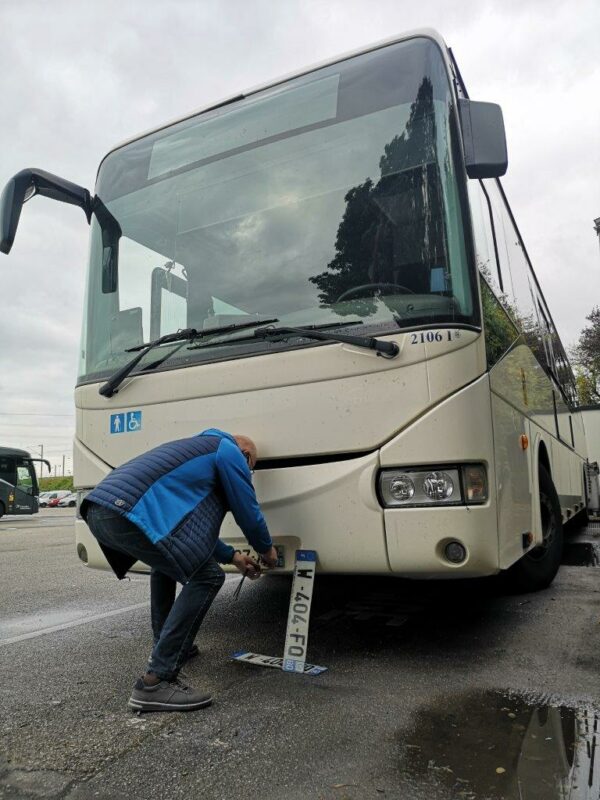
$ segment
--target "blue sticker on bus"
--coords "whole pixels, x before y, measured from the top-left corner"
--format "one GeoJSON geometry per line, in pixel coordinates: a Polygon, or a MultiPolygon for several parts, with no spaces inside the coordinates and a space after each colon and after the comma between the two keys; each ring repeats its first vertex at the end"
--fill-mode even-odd
{"type": "Polygon", "coordinates": [[[141,430],[142,424],[142,412],[143,411],[139,410],[127,412],[127,432],[133,432],[141,430]]]}
{"type": "Polygon", "coordinates": [[[115,434],[124,432],[125,428],[125,415],[122,413],[118,414],[112,414],[110,417],[110,433],[115,434]]]}
{"type": "Polygon", "coordinates": [[[136,410],[120,413],[110,415],[110,434],[116,434],[130,432],[135,432],[141,430],[142,424],[142,410],[136,410]]]}

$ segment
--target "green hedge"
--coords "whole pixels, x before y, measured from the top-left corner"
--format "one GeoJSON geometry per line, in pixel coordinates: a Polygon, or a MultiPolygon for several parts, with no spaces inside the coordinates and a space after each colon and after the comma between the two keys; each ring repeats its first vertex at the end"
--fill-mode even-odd
{"type": "Polygon", "coordinates": [[[69,490],[73,490],[73,476],[65,476],[63,477],[51,477],[39,478],[39,485],[40,491],[69,490]]]}

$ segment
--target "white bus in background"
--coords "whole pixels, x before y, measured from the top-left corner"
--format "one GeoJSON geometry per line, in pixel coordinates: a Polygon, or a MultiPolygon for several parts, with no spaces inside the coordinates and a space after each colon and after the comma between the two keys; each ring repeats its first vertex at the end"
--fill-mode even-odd
{"type": "MultiPolygon", "coordinates": [[[[94,198],[87,190],[39,170],[23,170],[6,185],[2,203],[2,251],[10,251],[23,202],[37,193],[81,206],[92,226],[76,409],[74,476],[80,499],[113,468],[159,444],[213,427],[254,437],[260,450],[255,486],[276,544],[283,548],[284,570],[291,570],[296,547],[316,549],[320,571],[440,578],[487,576],[504,571],[524,590],[548,586],[560,566],[563,521],[584,510],[584,432],[568,361],[498,178],[508,166],[500,107],[469,101],[451,52],[437,33],[426,29],[387,41],[230,99],[127,142],[111,151],[100,164],[94,198]]],[[[77,552],[90,567],[107,566],[83,520],[76,520],[77,552]]],[[[246,542],[228,516],[221,536],[238,548],[246,542]]]]}

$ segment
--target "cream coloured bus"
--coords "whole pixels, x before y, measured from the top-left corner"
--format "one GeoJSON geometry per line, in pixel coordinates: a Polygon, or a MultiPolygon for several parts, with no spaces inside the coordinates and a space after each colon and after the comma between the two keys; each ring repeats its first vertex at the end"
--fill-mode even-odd
{"type": "MultiPolygon", "coordinates": [[[[127,142],[111,151],[100,164],[94,197],[83,188],[39,170],[23,170],[6,185],[2,200],[2,252],[10,251],[23,203],[36,193],[81,206],[91,225],[90,255],[76,402],[74,473],[80,499],[114,467],[159,444],[215,427],[252,436],[260,447],[255,486],[275,541],[283,549],[283,570],[291,570],[296,547],[317,550],[320,571],[440,578],[486,576],[505,571],[520,588],[534,589],[549,585],[561,561],[563,521],[584,510],[585,439],[568,362],[498,178],[508,167],[500,107],[469,100],[451,52],[438,34],[426,29],[387,41],[243,94],[127,142]]],[[[76,550],[89,567],[107,566],[83,520],[76,520],[76,550]]],[[[228,516],[221,537],[240,548],[246,542],[228,516]]]]}

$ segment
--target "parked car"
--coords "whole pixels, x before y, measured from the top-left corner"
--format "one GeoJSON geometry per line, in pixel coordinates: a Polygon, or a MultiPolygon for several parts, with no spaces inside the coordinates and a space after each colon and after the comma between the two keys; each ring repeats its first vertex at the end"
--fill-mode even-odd
{"type": "Polygon", "coordinates": [[[54,490],[56,491],[49,492],[46,501],[46,507],[57,507],[59,503],[62,499],[68,495],[73,493],[69,490],[54,490]]]}
{"type": "Polygon", "coordinates": [[[48,501],[53,493],[48,491],[45,491],[40,493],[38,499],[40,509],[41,508],[43,508],[47,506],[48,501]]]}
{"type": "Polygon", "coordinates": [[[75,507],[76,503],[76,493],[71,493],[59,500],[58,505],[60,507],[75,507]]]}

